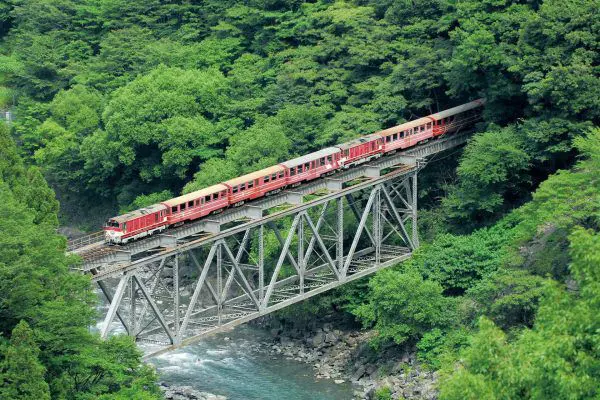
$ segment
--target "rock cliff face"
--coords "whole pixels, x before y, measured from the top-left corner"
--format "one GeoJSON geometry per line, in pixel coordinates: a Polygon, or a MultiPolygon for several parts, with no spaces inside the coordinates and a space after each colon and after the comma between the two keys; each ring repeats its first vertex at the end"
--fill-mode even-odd
{"type": "Polygon", "coordinates": [[[432,400],[437,399],[438,393],[436,388],[437,373],[426,370],[417,360],[415,349],[401,350],[396,346],[375,354],[368,343],[374,332],[335,329],[334,325],[326,323],[307,332],[289,331],[279,328],[272,328],[273,342],[269,344],[265,343],[269,352],[313,365],[316,378],[332,379],[339,384],[349,380],[360,387],[355,392],[355,399],[374,399],[378,390],[389,387],[393,399],[417,400],[415,399],[432,400]]]}

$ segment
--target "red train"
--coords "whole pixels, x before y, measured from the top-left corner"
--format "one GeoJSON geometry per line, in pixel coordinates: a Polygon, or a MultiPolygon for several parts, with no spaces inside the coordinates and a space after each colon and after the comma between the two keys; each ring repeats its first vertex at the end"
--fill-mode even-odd
{"type": "Polygon", "coordinates": [[[444,134],[456,131],[480,118],[482,106],[486,103],[483,98],[478,100],[412,121],[338,145],[324,149],[257,171],[181,196],[109,219],[104,227],[106,243],[121,244],[160,232],[170,227],[201,218],[213,213],[220,212],[229,207],[239,206],[249,201],[276,193],[288,187],[292,187],[369,161],[405,148],[411,147],[444,134]]]}

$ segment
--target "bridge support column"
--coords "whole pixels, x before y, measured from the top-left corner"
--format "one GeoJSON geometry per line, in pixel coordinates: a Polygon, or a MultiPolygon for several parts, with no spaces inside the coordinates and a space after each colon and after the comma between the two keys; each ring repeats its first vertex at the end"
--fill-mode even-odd
{"type": "Polygon", "coordinates": [[[378,187],[374,190],[375,194],[372,209],[373,234],[374,238],[373,242],[375,249],[375,265],[379,265],[381,258],[381,238],[382,240],[381,231],[381,189],[382,188],[378,187]]]}
{"type": "Polygon", "coordinates": [[[336,246],[336,259],[338,271],[343,271],[344,261],[343,251],[344,247],[344,210],[343,197],[341,197],[336,200],[337,210],[337,226],[336,233],[337,237],[336,246]]]}
{"type": "Polygon", "coordinates": [[[412,202],[411,207],[412,205],[412,232],[413,250],[419,247],[418,229],[417,222],[417,203],[418,199],[417,182],[417,170],[415,170],[412,176],[412,202]]]}
{"type": "Polygon", "coordinates": [[[299,288],[300,294],[304,294],[304,233],[304,216],[301,216],[298,223],[298,233],[297,231],[298,239],[298,247],[297,251],[298,257],[298,268],[299,284],[299,288]]]}
{"type": "Polygon", "coordinates": [[[260,308],[261,312],[264,308],[263,299],[264,301],[264,225],[260,225],[258,232],[258,258],[259,280],[259,298],[261,307],[260,308]]]}
{"type": "Polygon", "coordinates": [[[136,313],[136,304],[137,296],[135,284],[135,281],[132,276],[129,278],[130,296],[130,301],[129,324],[129,335],[135,337],[136,331],[136,323],[135,319],[136,313]]]}
{"type": "Polygon", "coordinates": [[[179,277],[179,254],[176,253],[174,259],[174,265],[172,270],[173,280],[173,301],[174,303],[173,307],[174,317],[174,321],[175,343],[178,344],[181,342],[179,333],[180,325],[180,295],[179,286],[180,282],[179,277]]]}
{"type": "Polygon", "coordinates": [[[223,306],[221,298],[222,298],[222,244],[219,242],[217,245],[217,250],[216,257],[217,255],[216,268],[216,282],[217,287],[216,292],[217,300],[217,304],[218,326],[222,325],[222,316],[223,306]]]}

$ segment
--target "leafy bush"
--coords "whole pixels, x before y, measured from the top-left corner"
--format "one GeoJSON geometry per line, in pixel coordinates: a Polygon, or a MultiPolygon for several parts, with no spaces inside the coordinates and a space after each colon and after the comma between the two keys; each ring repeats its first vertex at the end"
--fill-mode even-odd
{"type": "Polygon", "coordinates": [[[375,395],[375,399],[378,400],[392,400],[392,391],[389,387],[385,386],[380,388],[376,390],[375,395]]]}
{"type": "Polygon", "coordinates": [[[378,346],[385,342],[390,340],[398,344],[402,344],[408,341],[417,341],[425,332],[437,327],[446,327],[454,322],[455,313],[455,300],[443,296],[441,285],[436,282],[424,279],[418,272],[412,271],[404,273],[393,270],[384,270],[373,277],[369,284],[370,294],[367,302],[356,308],[353,312],[363,323],[367,327],[372,327],[377,331],[377,335],[373,341],[373,345],[378,346]]]}

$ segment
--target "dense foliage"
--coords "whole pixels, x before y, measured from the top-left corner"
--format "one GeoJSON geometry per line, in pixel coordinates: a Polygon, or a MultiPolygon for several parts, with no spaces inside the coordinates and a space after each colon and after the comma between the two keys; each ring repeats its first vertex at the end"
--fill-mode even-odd
{"type": "Polygon", "coordinates": [[[94,324],[96,296],[87,277],[69,272],[69,266],[75,261],[65,255],[66,239],[56,234],[58,204],[37,167],[24,167],[15,145],[4,124],[0,124],[0,201],[3,205],[0,215],[0,399],[28,399],[65,398],[88,399],[103,398],[108,399],[129,398],[131,393],[138,393],[137,398],[155,399],[159,397],[153,372],[141,363],[141,355],[128,337],[117,337],[102,342],[98,335],[90,332],[89,327],[94,324]]]}
{"type": "Polygon", "coordinates": [[[458,170],[459,183],[448,188],[444,215],[466,227],[492,219],[528,195],[529,190],[557,168],[569,165],[573,153],[572,140],[598,119],[598,0],[540,1],[324,1],[164,1],[10,0],[1,10],[0,80],[16,95],[19,118],[14,129],[25,154],[38,164],[65,204],[81,209],[101,203],[114,210],[128,206],[136,197],[166,190],[176,193],[191,190],[266,165],[480,96],[489,99],[486,121],[497,122],[470,145],[458,170]]]}
{"type": "MultiPolygon", "coordinates": [[[[84,329],[92,319],[92,299],[85,279],[67,274],[62,239],[54,235],[58,205],[43,178],[48,181],[61,201],[62,221],[90,227],[110,213],[139,207],[322,147],[483,96],[488,100],[484,118],[462,155],[448,154],[421,173],[421,233],[425,243],[409,263],[285,311],[288,319],[302,325],[316,310],[335,309],[379,332],[373,344],[416,345],[423,362],[448,372],[441,391],[443,399],[593,398],[598,395],[597,285],[600,190],[600,132],[593,127],[600,124],[600,0],[308,0],[174,0],[10,0],[0,3],[0,108],[14,106],[17,119],[10,130],[26,163],[22,164],[9,136],[3,132],[0,163],[3,212],[0,258],[0,328],[4,338],[0,370],[7,396],[53,397],[100,396],[145,386],[152,397],[151,381],[128,342],[120,339],[101,344],[84,329]],[[99,360],[108,360],[98,379],[85,379],[99,360]],[[16,368],[28,371],[25,378],[15,376],[16,368]],[[118,371],[111,362],[125,356],[118,371]]],[[[267,237],[266,252],[277,238],[267,237]]]]}

